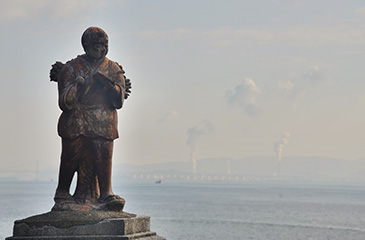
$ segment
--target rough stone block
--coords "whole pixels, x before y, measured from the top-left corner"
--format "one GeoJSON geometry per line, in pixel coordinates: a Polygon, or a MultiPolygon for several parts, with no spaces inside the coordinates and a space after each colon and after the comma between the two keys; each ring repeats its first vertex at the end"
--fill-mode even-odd
{"type": "Polygon", "coordinates": [[[22,220],[16,220],[14,226],[13,237],[6,238],[9,240],[16,240],[37,239],[41,240],[62,239],[82,239],[97,240],[101,239],[105,240],[124,239],[157,240],[165,239],[156,235],[156,233],[150,231],[150,217],[146,216],[139,216],[123,212],[86,211],[76,212],[78,211],[68,211],[60,212],[52,211],[47,213],[30,217],[22,220]]]}

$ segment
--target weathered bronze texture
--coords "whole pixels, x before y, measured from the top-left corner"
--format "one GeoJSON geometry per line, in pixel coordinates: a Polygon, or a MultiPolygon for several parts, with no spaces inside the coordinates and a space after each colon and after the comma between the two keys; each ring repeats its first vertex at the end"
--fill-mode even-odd
{"type": "Polygon", "coordinates": [[[82,43],[85,53],[65,63],[57,62],[53,64],[50,73],[50,80],[58,83],[59,106],[62,111],[58,124],[58,133],[62,140],[62,150],[58,184],[54,198],[55,204],[52,211],[75,210],[89,210],[122,211],[125,203],[124,199],[113,193],[111,183],[113,140],[118,138],[118,130],[117,109],[122,108],[124,101],[130,95],[131,81],[125,77],[123,67],[105,57],[108,52],[108,36],[102,29],[95,27],[90,27],[82,34],[82,43]],[[70,184],[77,171],[77,186],[74,194],[70,195],[70,184]]]}

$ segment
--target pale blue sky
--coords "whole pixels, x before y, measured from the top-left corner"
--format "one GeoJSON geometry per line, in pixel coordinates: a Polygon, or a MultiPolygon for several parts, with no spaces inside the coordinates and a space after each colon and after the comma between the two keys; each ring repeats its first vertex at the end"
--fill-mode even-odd
{"type": "Polygon", "coordinates": [[[132,81],[133,91],[124,108],[119,111],[119,124],[120,138],[115,143],[115,162],[136,164],[173,161],[190,161],[191,146],[186,144],[188,137],[195,137],[196,159],[211,157],[230,157],[235,159],[259,155],[275,156],[274,146],[286,136],[287,142],[283,148],[282,156],[325,156],[349,159],[365,158],[365,121],[364,106],[365,70],[363,66],[365,49],[365,4],[360,1],[283,1],[149,1],[57,1],[35,0],[31,1],[9,0],[0,0],[0,69],[2,76],[0,92],[1,120],[0,156],[3,169],[8,170],[32,168],[38,160],[42,169],[59,167],[60,140],[55,129],[60,112],[57,105],[57,85],[48,81],[49,68],[57,59],[64,62],[83,53],[80,41],[82,32],[89,26],[99,26],[108,33],[110,40],[109,58],[122,64],[132,81]],[[193,136],[187,131],[192,128],[204,131],[193,136]],[[203,124],[209,122],[215,131],[206,131],[203,124]]]}

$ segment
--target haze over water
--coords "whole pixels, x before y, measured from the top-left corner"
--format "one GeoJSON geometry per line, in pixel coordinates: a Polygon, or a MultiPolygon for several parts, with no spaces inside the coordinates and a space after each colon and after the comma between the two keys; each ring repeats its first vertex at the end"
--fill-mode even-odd
{"type": "MultiPolygon", "coordinates": [[[[51,208],[60,153],[60,139],[57,135],[57,123],[59,114],[56,84],[49,82],[49,69],[55,61],[65,62],[83,53],[80,41],[82,32],[89,26],[99,26],[107,32],[110,39],[109,58],[122,64],[132,83],[132,94],[119,114],[120,139],[115,141],[114,168],[117,177],[126,176],[125,167],[158,164],[166,165],[170,162],[177,164],[176,170],[193,179],[195,174],[245,179],[265,176],[265,184],[257,185],[249,181],[233,181],[225,185],[201,182],[197,185],[173,183],[163,180],[161,185],[153,184],[155,173],[151,172],[151,182],[129,185],[125,182],[115,182],[115,190],[127,199],[126,210],[152,216],[152,229],[169,239],[215,239],[364,239],[364,193],[362,185],[349,186],[364,180],[365,158],[365,110],[365,88],[363,60],[365,53],[365,3],[356,0],[340,1],[327,0],[237,1],[186,0],[182,1],[143,0],[137,1],[77,0],[73,1],[15,0],[10,1],[0,0],[0,25],[3,33],[0,39],[0,69],[1,75],[0,102],[1,113],[0,136],[0,179],[40,179],[54,183],[0,183],[0,203],[1,237],[10,236],[12,223],[16,219],[47,211],[51,208]],[[296,185],[298,177],[305,176],[306,183],[313,179],[330,181],[332,186],[296,185]],[[288,185],[274,185],[279,175],[290,179],[288,185]],[[204,159],[212,172],[202,173],[199,163],[204,159]],[[257,164],[263,155],[270,160],[257,164]],[[217,164],[213,159],[222,159],[224,164],[217,164]]],[[[176,173],[158,172],[158,176],[176,173]]],[[[130,171],[130,176],[144,172],[130,171]]]]}
{"type": "Polygon", "coordinates": [[[2,112],[0,143],[1,177],[15,177],[19,171],[58,169],[61,139],[57,136],[57,123],[59,115],[56,84],[49,81],[49,69],[55,61],[65,62],[83,53],[80,41],[82,32],[89,26],[99,26],[108,33],[110,42],[108,57],[122,65],[132,82],[132,94],[119,113],[120,138],[115,143],[114,164],[144,164],[172,162],[190,162],[192,171],[199,159],[214,158],[241,159],[256,156],[273,156],[280,162],[288,156],[309,157],[318,156],[349,161],[365,158],[364,140],[365,132],[364,93],[365,83],[362,63],[365,50],[365,5],[360,1],[325,1],[284,0],[277,2],[267,0],[259,1],[127,1],[72,1],[14,0],[0,2],[0,25],[4,33],[0,40],[0,70],[1,74],[0,105],[2,112]]]}
{"type": "MultiPolygon", "coordinates": [[[[365,189],[361,186],[341,185],[343,186],[328,185],[246,184],[223,184],[217,183],[203,184],[163,183],[159,184],[151,183],[115,183],[114,191],[128,200],[124,211],[151,216],[151,229],[160,235],[172,240],[195,239],[199,240],[212,239],[251,239],[274,240],[278,239],[287,240],[306,240],[310,239],[323,240],[341,240],[345,239],[362,240],[365,235],[365,189]]],[[[55,183],[24,182],[10,183],[1,182],[0,207],[1,218],[0,239],[12,235],[12,225],[14,220],[49,211],[53,204],[52,198],[55,187],[55,183]]]]}

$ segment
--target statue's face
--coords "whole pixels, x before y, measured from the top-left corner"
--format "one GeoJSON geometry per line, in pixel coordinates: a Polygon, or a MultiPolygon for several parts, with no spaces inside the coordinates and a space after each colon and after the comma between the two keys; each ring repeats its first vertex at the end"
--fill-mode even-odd
{"type": "Polygon", "coordinates": [[[86,54],[91,57],[95,59],[101,59],[105,57],[107,55],[108,51],[108,38],[106,37],[103,37],[88,41],[86,50],[86,54]]]}

